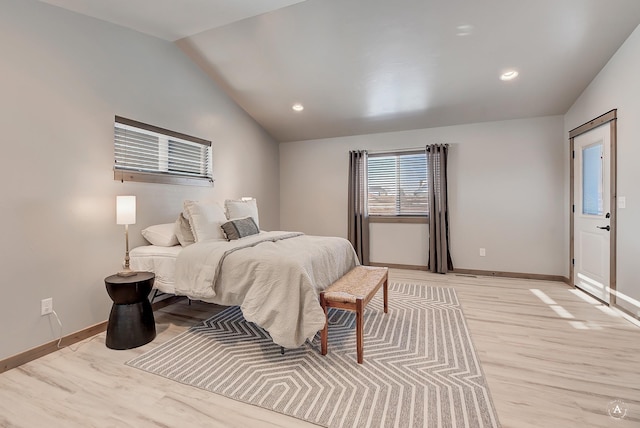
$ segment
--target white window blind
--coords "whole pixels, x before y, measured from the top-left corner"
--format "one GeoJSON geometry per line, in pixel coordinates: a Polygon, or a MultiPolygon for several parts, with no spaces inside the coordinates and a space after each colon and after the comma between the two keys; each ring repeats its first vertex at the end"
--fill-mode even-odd
{"type": "Polygon", "coordinates": [[[141,181],[180,184],[209,184],[213,182],[213,177],[211,155],[211,142],[116,116],[114,128],[114,179],[128,181],[141,181]]]}
{"type": "Polygon", "coordinates": [[[422,151],[414,151],[410,152],[369,154],[367,166],[368,190],[368,211],[370,216],[424,216],[428,214],[426,153],[422,151]]]}

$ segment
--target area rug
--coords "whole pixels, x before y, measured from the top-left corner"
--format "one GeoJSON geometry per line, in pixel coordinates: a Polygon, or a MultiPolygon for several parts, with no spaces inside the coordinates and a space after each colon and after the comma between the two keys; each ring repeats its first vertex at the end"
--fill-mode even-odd
{"type": "Polygon", "coordinates": [[[365,308],[364,364],[356,363],[355,315],[350,311],[333,310],[329,312],[329,355],[321,356],[319,335],[299,349],[287,349],[283,356],[280,347],[273,343],[265,331],[244,319],[238,307],[231,307],[152,350],[128,362],[130,366],[182,383],[327,427],[499,427],[497,415],[459,303],[454,289],[412,284],[389,284],[389,313],[382,312],[382,291],[365,308]]]}

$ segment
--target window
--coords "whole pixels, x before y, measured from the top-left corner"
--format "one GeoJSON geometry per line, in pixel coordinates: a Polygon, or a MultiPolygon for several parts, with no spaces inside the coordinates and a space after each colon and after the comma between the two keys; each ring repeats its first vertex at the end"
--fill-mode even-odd
{"type": "Polygon", "coordinates": [[[114,179],[124,181],[137,181],[179,184],[212,185],[213,179],[211,156],[211,142],[120,117],[116,116],[114,131],[114,179]]]}
{"type": "Polygon", "coordinates": [[[603,189],[604,185],[603,164],[603,143],[596,143],[582,149],[582,183],[582,210],[584,215],[591,215],[602,216],[604,212],[603,189]]]}
{"type": "Polygon", "coordinates": [[[410,151],[412,152],[369,154],[367,166],[368,188],[368,211],[370,216],[426,216],[428,212],[426,160],[426,153],[422,151],[410,151]]]}

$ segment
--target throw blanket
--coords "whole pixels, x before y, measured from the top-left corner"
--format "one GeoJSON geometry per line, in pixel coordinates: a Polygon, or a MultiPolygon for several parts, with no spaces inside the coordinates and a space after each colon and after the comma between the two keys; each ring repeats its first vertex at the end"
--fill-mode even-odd
{"type": "Polygon", "coordinates": [[[262,232],[258,234],[233,241],[207,241],[197,243],[185,248],[180,254],[176,262],[176,294],[186,295],[192,298],[229,306],[240,306],[246,320],[253,322],[267,330],[276,344],[289,348],[298,347],[324,327],[325,317],[318,300],[319,293],[359,263],[352,245],[344,238],[311,236],[288,232],[262,232]]]}

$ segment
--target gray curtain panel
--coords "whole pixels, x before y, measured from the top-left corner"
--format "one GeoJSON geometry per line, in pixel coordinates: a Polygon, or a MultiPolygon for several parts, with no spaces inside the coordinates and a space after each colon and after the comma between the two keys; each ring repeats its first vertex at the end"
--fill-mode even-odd
{"type": "Polygon", "coordinates": [[[348,239],[352,244],[362,265],[370,265],[369,254],[369,220],[366,201],[367,193],[367,151],[349,151],[349,158],[348,209],[348,239]]]}
{"type": "Polygon", "coordinates": [[[448,145],[433,144],[426,147],[427,169],[427,186],[429,210],[429,248],[428,269],[435,273],[446,273],[454,268],[450,253],[449,242],[449,223],[447,181],[447,167],[448,145]]]}

